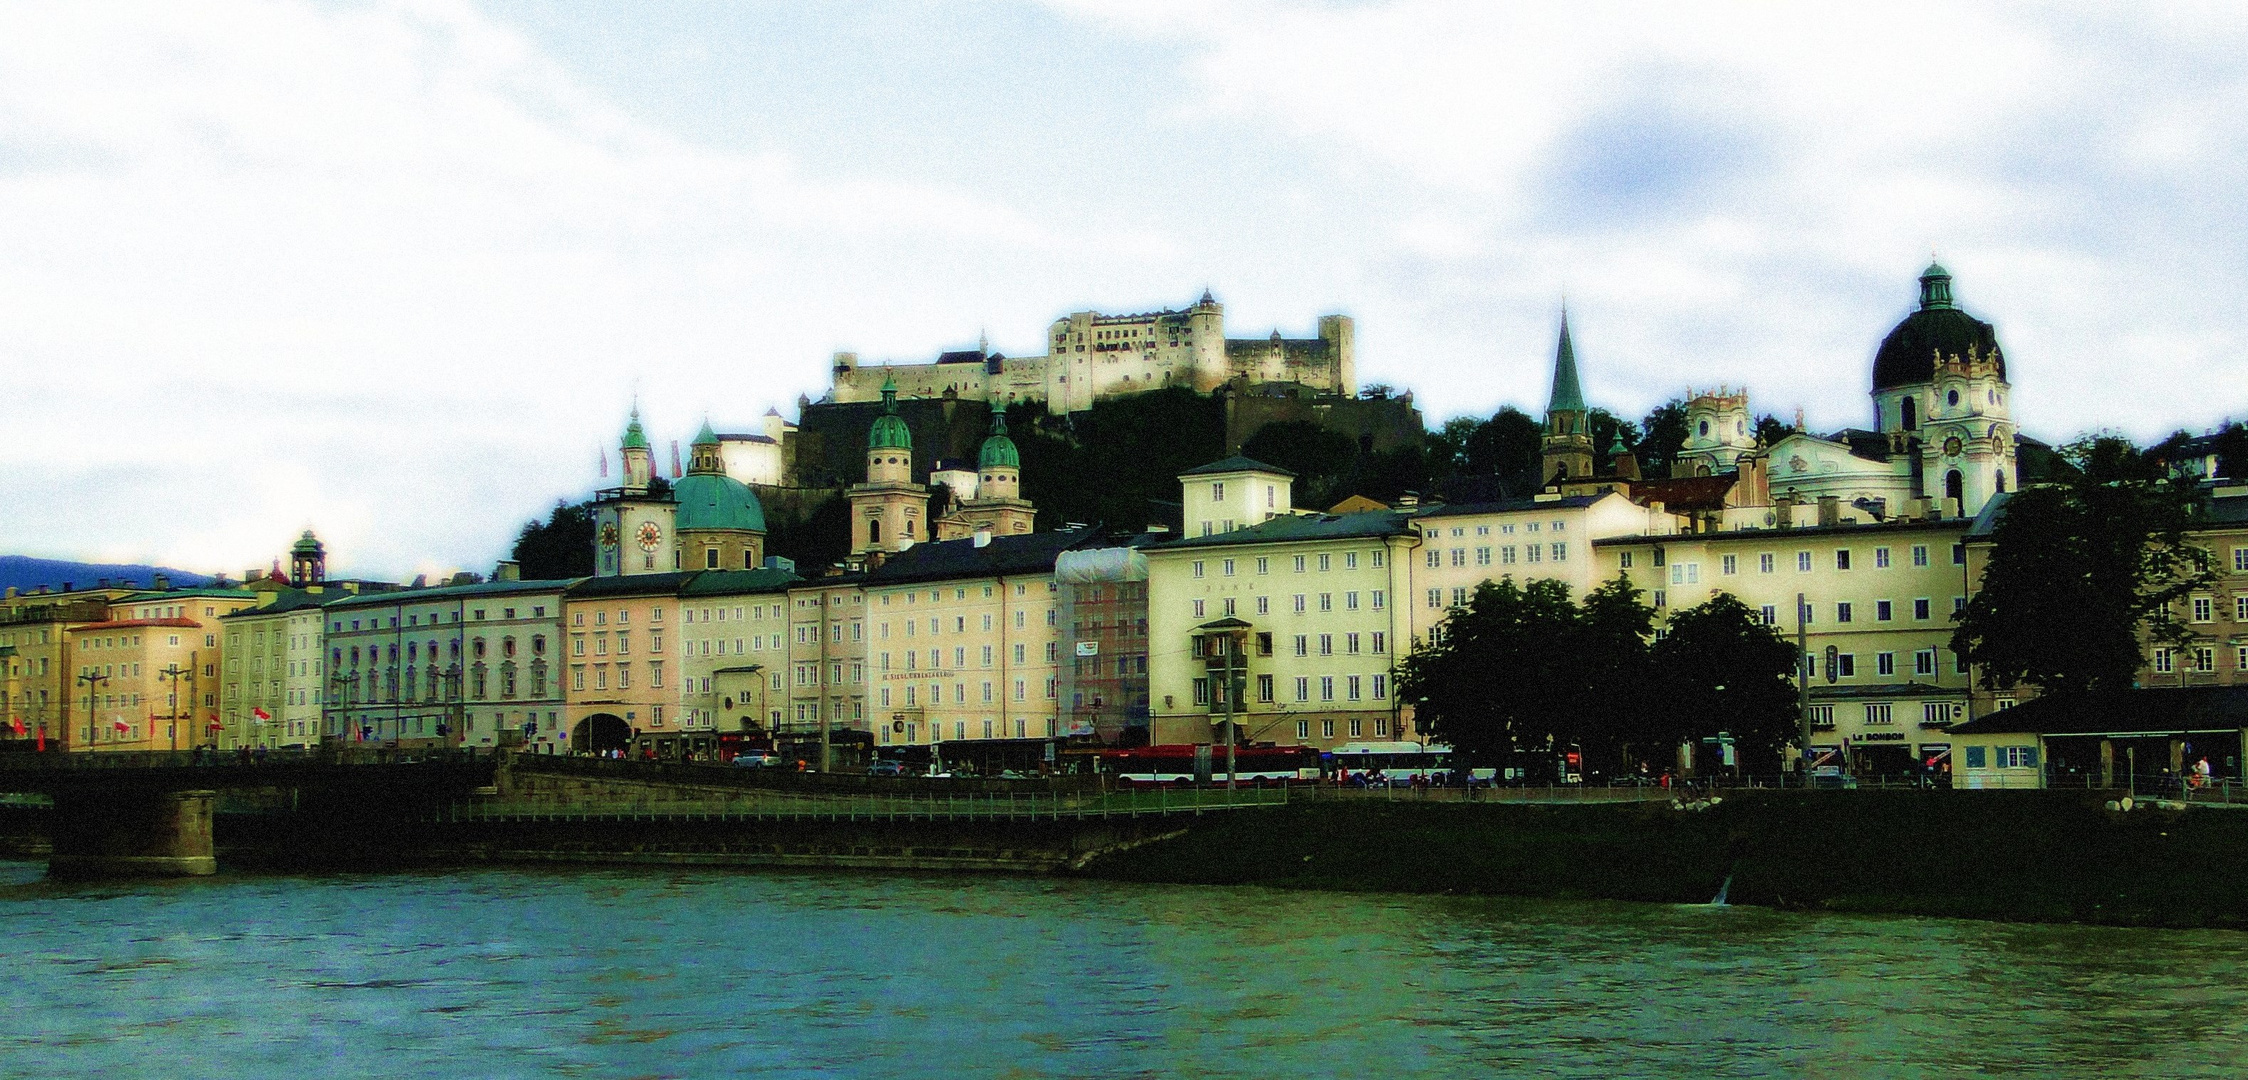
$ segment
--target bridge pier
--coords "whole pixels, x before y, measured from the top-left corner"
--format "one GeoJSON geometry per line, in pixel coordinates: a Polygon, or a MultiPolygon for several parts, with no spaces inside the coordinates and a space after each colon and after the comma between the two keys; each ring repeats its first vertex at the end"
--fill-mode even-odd
{"type": "Polygon", "coordinates": [[[217,869],[213,839],[214,790],[154,790],[135,786],[96,785],[55,791],[49,875],[56,878],[165,877],[212,875],[217,869]]]}

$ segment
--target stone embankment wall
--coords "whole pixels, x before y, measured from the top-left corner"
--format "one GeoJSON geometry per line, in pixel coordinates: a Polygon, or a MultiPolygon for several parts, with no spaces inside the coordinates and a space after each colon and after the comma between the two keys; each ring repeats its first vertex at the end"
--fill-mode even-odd
{"type": "Polygon", "coordinates": [[[1707,904],[1730,878],[1730,903],[2014,920],[2248,928],[2248,808],[2106,811],[2102,793],[2027,791],[1742,792],[1700,811],[1675,809],[1669,804],[1569,806],[1368,801],[1294,804],[1277,810],[1199,818],[1179,836],[1092,859],[1082,872],[1111,879],[1376,891],[1470,893],[1707,904]]]}

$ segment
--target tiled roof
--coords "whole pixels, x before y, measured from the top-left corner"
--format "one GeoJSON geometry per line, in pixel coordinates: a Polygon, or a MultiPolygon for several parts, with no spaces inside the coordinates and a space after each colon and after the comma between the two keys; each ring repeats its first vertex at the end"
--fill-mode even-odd
{"type": "Polygon", "coordinates": [[[1662,501],[1667,511],[1696,510],[1718,511],[1724,508],[1725,498],[1738,479],[1730,474],[1704,476],[1659,478],[1630,481],[1630,497],[1636,502],[1662,501]]]}
{"type": "Polygon", "coordinates": [[[569,587],[574,579],[554,579],[486,582],[475,584],[404,590],[344,597],[330,602],[327,606],[331,608],[345,608],[367,606],[417,604],[433,600],[460,599],[542,592],[559,592],[569,587]]]}
{"type": "Polygon", "coordinates": [[[1541,500],[1529,497],[1480,502],[1433,505],[1422,509],[1412,516],[1422,518],[1477,515],[1496,513],[1534,511],[1552,508],[1583,508],[1600,500],[1605,495],[1570,495],[1557,499],[1541,500]]]}
{"type": "Polygon", "coordinates": [[[1185,538],[1149,545],[1150,551],[1200,547],[1286,543],[1363,537],[1367,538],[1411,534],[1410,515],[1396,511],[1371,511],[1344,515],[1284,515],[1244,528],[1208,536],[1185,538]]]}
{"type": "Polygon", "coordinates": [[[973,538],[917,544],[890,557],[879,567],[866,573],[864,584],[871,587],[926,581],[1032,574],[1050,574],[1060,553],[1099,538],[1097,530],[1089,526],[1080,529],[993,536],[980,548],[973,538]]]}
{"type": "Polygon", "coordinates": [[[567,588],[566,597],[573,600],[605,597],[679,595],[685,587],[699,572],[671,572],[665,573],[583,578],[567,588]]]}
{"type": "Polygon", "coordinates": [[[1292,478],[1296,475],[1289,470],[1261,462],[1239,454],[1189,470],[1178,475],[1184,477],[1254,471],[1264,472],[1292,478]]]}
{"type": "Polygon", "coordinates": [[[703,596],[738,595],[784,591],[803,580],[791,570],[762,569],[705,571],[694,575],[679,591],[681,596],[703,596]]]}
{"type": "Polygon", "coordinates": [[[2188,732],[2238,731],[2248,727],[2248,686],[2209,686],[2063,694],[2040,697],[1951,728],[1953,735],[2024,733],[2048,735],[2076,735],[2117,733],[2180,734],[2188,732]]]}

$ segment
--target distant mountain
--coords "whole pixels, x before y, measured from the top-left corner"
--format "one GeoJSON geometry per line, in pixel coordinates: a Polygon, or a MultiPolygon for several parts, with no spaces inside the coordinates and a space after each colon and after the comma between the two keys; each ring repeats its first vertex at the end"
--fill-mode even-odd
{"type": "Polygon", "coordinates": [[[81,589],[97,587],[106,578],[113,584],[131,583],[125,587],[147,588],[152,585],[155,575],[165,574],[173,586],[203,585],[213,580],[210,576],[174,569],[133,564],[105,564],[43,559],[20,556],[0,556],[0,590],[11,587],[26,591],[42,585],[58,590],[69,584],[81,589]]]}

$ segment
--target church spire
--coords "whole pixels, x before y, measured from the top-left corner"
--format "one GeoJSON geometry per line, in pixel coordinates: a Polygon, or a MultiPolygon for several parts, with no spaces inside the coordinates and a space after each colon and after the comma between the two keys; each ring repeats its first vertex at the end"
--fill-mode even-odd
{"type": "Polygon", "coordinates": [[[1586,411],[1580,384],[1565,308],[1562,314],[1548,414],[1559,412],[1582,413],[1586,411]]]}

